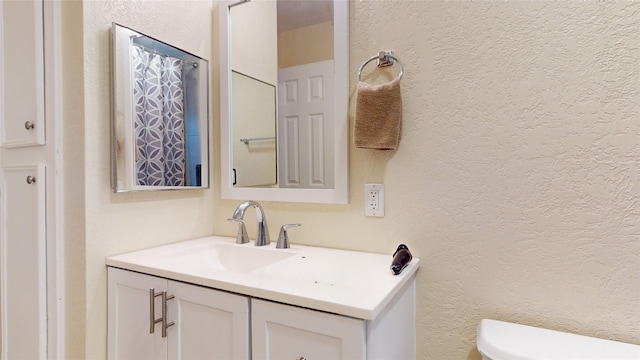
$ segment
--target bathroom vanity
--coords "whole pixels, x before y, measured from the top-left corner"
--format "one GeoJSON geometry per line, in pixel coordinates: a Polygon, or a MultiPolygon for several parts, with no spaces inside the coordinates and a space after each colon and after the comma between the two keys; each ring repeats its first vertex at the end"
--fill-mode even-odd
{"type": "Polygon", "coordinates": [[[276,249],[274,243],[259,247],[249,244],[236,244],[233,238],[211,236],[110,257],[108,259],[108,350],[110,359],[136,358],[283,359],[415,359],[415,277],[421,261],[415,257],[400,275],[394,276],[389,268],[392,256],[386,255],[295,245],[288,249],[276,249]]]}

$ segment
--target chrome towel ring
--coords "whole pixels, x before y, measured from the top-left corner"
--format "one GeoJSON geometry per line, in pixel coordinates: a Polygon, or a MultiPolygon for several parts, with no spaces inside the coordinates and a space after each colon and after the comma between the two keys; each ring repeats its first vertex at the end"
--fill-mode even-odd
{"type": "Polygon", "coordinates": [[[377,55],[373,56],[361,64],[358,70],[357,76],[357,80],[361,82],[361,75],[362,71],[367,64],[374,60],[378,60],[377,67],[384,67],[393,65],[394,61],[396,61],[400,67],[400,71],[398,76],[398,80],[401,80],[403,76],[403,66],[399,59],[393,55],[393,51],[380,51],[377,55]]]}

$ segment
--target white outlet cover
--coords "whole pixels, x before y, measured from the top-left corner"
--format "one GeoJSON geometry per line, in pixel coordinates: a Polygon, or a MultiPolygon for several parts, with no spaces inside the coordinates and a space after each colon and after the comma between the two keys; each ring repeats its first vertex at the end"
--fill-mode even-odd
{"type": "Polygon", "coordinates": [[[364,206],[365,210],[365,216],[376,217],[384,217],[385,213],[384,206],[384,184],[365,184],[365,202],[364,206]]]}

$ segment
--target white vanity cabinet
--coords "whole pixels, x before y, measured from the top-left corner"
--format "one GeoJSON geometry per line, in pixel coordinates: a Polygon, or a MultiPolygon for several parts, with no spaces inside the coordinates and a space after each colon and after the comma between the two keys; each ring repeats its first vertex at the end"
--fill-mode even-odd
{"type": "Polygon", "coordinates": [[[246,297],[144,274],[110,267],[108,271],[108,359],[249,359],[249,299],[246,297]],[[167,334],[162,334],[165,327],[167,334]]]}
{"type": "Polygon", "coordinates": [[[334,360],[415,359],[415,280],[407,283],[375,320],[367,320],[253,298],[130,271],[109,267],[108,334],[109,359],[229,359],[279,360],[284,359],[329,359],[334,360]],[[149,330],[154,317],[154,334],[149,330]],[[162,327],[166,327],[166,339],[162,335],[162,327]],[[166,302],[166,319],[163,310],[163,302],[166,302]]]}
{"type": "Polygon", "coordinates": [[[109,359],[171,358],[281,360],[416,360],[416,272],[420,265],[420,259],[415,257],[400,275],[394,275],[389,268],[391,256],[387,255],[296,245],[288,249],[275,249],[275,242],[267,246],[239,245],[233,238],[210,236],[112,256],[106,260],[109,270],[109,359]],[[167,342],[161,338],[162,321],[173,324],[167,328],[167,342]],[[150,334],[150,324],[157,321],[156,334],[150,334]],[[227,311],[228,315],[215,318],[214,312],[227,311]],[[167,316],[162,316],[162,302],[166,302],[167,316]],[[223,295],[229,303],[221,301],[223,295]],[[152,317],[150,309],[156,309],[152,317]]]}

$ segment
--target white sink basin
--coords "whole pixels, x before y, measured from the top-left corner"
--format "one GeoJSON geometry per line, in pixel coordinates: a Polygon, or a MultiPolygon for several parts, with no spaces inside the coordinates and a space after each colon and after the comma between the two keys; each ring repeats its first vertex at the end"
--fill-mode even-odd
{"type": "Polygon", "coordinates": [[[253,241],[246,244],[235,244],[235,239],[230,237],[211,236],[203,238],[185,241],[113,256],[107,258],[107,265],[184,282],[259,298],[369,320],[373,320],[393,297],[414,275],[420,264],[420,259],[414,257],[408,267],[399,275],[394,275],[389,267],[392,259],[391,254],[377,254],[292,244],[291,249],[276,249],[274,240],[267,246],[256,247],[253,241]]]}
{"type": "Polygon", "coordinates": [[[197,267],[240,273],[249,273],[255,271],[283,260],[295,255],[295,253],[266,247],[257,247],[250,243],[240,245],[233,243],[211,243],[199,248],[192,248],[169,254],[167,261],[174,263],[182,263],[197,267]]]}

